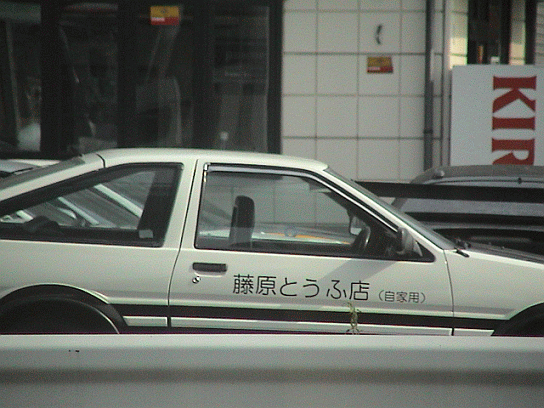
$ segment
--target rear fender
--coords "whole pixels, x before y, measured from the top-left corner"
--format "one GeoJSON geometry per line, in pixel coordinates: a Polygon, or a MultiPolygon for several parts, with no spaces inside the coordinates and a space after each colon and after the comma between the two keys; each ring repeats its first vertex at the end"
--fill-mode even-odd
{"type": "Polygon", "coordinates": [[[46,300],[52,302],[80,307],[99,314],[110,321],[120,330],[126,327],[124,320],[114,307],[85,291],[77,288],[61,285],[48,284],[46,285],[37,285],[18,289],[12,292],[0,299],[0,320],[8,314],[18,308],[26,307],[38,302],[46,300]]]}

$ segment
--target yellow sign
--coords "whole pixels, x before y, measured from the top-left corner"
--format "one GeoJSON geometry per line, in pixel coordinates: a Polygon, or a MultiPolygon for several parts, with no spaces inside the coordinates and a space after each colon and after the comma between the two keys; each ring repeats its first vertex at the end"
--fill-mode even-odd
{"type": "Polygon", "coordinates": [[[392,58],[389,56],[382,56],[378,57],[368,57],[367,62],[367,73],[392,73],[393,71],[392,58]]]}
{"type": "Polygon", "coordinates": [[[180,11],[178,6],[150,6],[150,20],[152,25],[178,25],[180,18],[180,11]]]}

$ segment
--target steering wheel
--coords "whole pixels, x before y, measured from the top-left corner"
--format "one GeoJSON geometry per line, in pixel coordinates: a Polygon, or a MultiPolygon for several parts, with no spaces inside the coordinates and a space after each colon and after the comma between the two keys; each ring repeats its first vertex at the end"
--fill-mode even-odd
{"type": "Polygon", "coordinates": [[[369,226],[363,226],[363,227],[355,239],[351,246],[352,252],[356,254],[361,254],[365,251],[368,244],[370,240],[371,230],[369,226]]]}

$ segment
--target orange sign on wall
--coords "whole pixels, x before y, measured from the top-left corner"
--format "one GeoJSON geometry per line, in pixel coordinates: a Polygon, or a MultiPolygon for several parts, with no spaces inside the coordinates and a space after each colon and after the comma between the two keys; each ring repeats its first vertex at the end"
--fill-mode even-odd
{"type": "Polygon", "coordinates": [[[392,73],[393,69],[392,58],[389,56],[382,56],[378,57],[368,57],[367,62],[367,73],[392,73]]]}
{"type": "Polygon", "coordinates": [[[152,25],[178,25],[180,18],[180,11],[178,6],[150,6],[150,20],[152,25]]]}

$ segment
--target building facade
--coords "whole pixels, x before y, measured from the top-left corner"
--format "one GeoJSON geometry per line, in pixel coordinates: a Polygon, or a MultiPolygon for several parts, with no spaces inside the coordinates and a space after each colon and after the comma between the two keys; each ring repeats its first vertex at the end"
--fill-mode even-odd
{"type": "Polygon", "coordinates": [[[94,2],[63,0],[0,0],[0,158],[60,159],[104,148],[161,146],[273,152],[320,159],[348,177],[363,180],[409,180],[428,167],[450,164],[452,93],[452,68],[458,65],[481,64],[521,65],[544,64],[544,11],[540,0],[161,0],[101,0],[94,2]]]}
{"type": "Polygon", "coordinates": [[[314,158],[327,162],[339,172],[355,179],[376,180],[409,180],[430,166],[449,164],[451,94],[451,74],[453,66],[477,63],[518,65],[543,62],[542,46],[543,34],[540,5],[536,1],[468,0],[285,0],[284,7],[282,130],[283,153],[314,158]],[[527,46],[530,35],[536,45],[527,46]]]}

